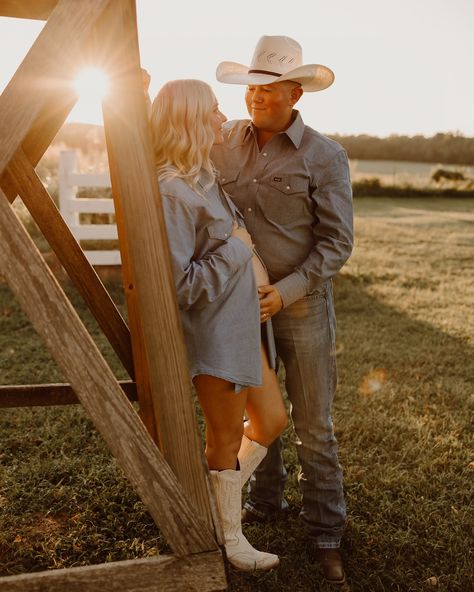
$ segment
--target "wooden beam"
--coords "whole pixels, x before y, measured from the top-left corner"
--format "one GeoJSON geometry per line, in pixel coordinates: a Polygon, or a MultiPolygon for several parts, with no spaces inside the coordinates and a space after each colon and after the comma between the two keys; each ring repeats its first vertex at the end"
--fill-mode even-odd
{"type": "MultiPolygon", "coordinates": [[[[70,384],[37,384],[33,385],[8,385],[0,386],[0,408],[34,407],[39,406],[49,406],[78,404],[80,402],[70,384]]],[[[133,381],[118,381],[118,383],[130,401],[137,401],[136,385],[133,381]]]]}
{"type": "Polygon", "coordinates": [[[115,50],[109,54],[114,61],[106,66],[110,74],[111,88],[104,102],[104,123],[114,199],[119,202],[118,212],[122,213],[134,284],[129,286],[136,294],[142,325],[159,440],[162,451],[186,492],[194,502],[209,526],[218,524],[217,514],[210,501],[215,500],[204,456],[191,395],[191,384],[182,334],[158,185],[154,164],[151,139],[141,77],[134,5],[133,0],[115,0],[112,10],[106,11],[108,28],[101,39],[111,43],[115,50]]]}
{"type": "Polygon", "coordinates": [[[21,145],[51,93],[59,90],[70,83],[76,71],[84,42],[88,39],[93,26],[110,0],[59,0],[39,36],[0,97],[0,175],[2,174],[11,158],[21,145]]]}
{"type": "Polygon", "coordinates": [[[59,0],[2,0],[0,3],[0,16],[2,16],[29,19],[46,20],[59,0]]]}
{"type": "MultiPolygon", "coordinates": [[[[65,87],[54,93],[47,98],[44,105],[26,136],[20,149],[26,156],[33,167],[36,167],[41,158],[51,143],[77,101],[78,96],[73,88],[65,87]]],[[[11,203],[17,197],[16,184],[9,174],[7,169],[2,176],[0,174],[0,186],[11,203]]]]}
{"type": "Polygon", "coordinates": [[[11,174],[12,179],[7,179],[15,188],[15,192],[19,194],[35,221],[84,300],[130,376],[134,377],[133,357],[129,330],[114,302],[61,215],[56,205],[23,152],[19,149],[10,162],[6,172],[11,174]]]}
{"type": "Polygon", "coordinates": [[[61,369],[124,472],[142,500],[172,549],[178,555],[215,550],[217,546],[212,533],[204,522],[199,519],[196,506],[188,501],[188,497],[182,492],[177,479],[144,427],[88,332],[0,189],[0,272],[6,279],[12,291],[35,328],[43,338],[51,354],[61,369]]]}
{"type": "MultiPolygon", "coordinates": [[[[163,446],[157,428],[158,410],[154,409],[150,379],[149,364],[144,340],[142,323],[136,291],[123,214],[121,200],[112,192],[121,257],[121,267],[123,284],[128,313],[128,321],[130,330],[135,373],[134,378],[136,383],[140,417],[156,444],[163,450],[163,446]]],[[[115,8],[111,5],[99,19],[93,32],[84,49],[90,62],[95,64],[110,74],[110,68],[115,65],[116,38],[112,28],[109,23],[109,16],[115,8]]]]}
{"type": "Polygon", "coordinates": [[[0,578],[0,589],[4,592],[92,592],[174,592],[178,591],[213,592],[228,590],[221,553],[216,551],[207,553],[195,554],[180,558],[172,556],[159,556],[154,558],[105,563],[98,565],[45,571],[37,573],[19,575],[0,578]]]}

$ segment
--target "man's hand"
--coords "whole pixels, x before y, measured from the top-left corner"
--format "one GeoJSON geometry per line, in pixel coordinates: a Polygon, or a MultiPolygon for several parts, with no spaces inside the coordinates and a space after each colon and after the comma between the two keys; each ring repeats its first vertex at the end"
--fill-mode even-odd
{"type": "Polygon", "coordinates": [[[283,308],[283,303],[277,288],[272,285],[268,285],[264,286],[260,286],[258,290],[260,302],[260,318],[261,322],[265,322],[267,320],[283,308]]]}

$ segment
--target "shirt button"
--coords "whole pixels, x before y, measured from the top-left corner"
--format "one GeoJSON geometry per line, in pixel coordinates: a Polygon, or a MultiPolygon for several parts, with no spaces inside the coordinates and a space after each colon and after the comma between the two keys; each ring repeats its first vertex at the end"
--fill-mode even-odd
{"type": "Polygon", "coordinates": [[[265,153],[264,151],[263,156],[266,157],[267,155],[266,151],[265,153]]]}
{"type": "Polygon", "coordinates": [[[288,184],[286,187],[287,190],[290,190],[290,186],[288,184]]]}
{"type": "Polygon", "coordinates": [[[227,181],[226,180],[226,178],[224,177],[220,180],[223,182],[227,181]]]}
{"type": "Polygon", "coordinates": [[[248,213],[249,212],[252,212],[252,208],[248,207],[250,208],[247,208],[248,213]]]}
{"type": "Polygon", "coordinates": [[[253,183],[256,183],[257,181],[258,180],[254,178],[253,181],[253,183]]]}
{"type": "Polygon", "coordinates": [[[224,233],[224,236],[227,237],[228,235],[228,233],[224,233]]]}

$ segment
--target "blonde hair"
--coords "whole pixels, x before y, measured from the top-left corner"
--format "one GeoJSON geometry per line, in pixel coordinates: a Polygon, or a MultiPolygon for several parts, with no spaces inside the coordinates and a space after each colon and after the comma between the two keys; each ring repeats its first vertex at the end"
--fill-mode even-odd
{"type": "Polygon", "coordinates": [[[205,189],[215,182],[215,170],[210,159],[210,153],[214,140],[214,131],[211,124],[211,116],[216,99],[210,86],[203,81],[190,79],[168,81],[159,91],[152,104],[151,123],[155,161],[159,180],[167,180],[180,177],[192,188],[199,193],[198,183],[203,172],[209,181],[205,189]]]}

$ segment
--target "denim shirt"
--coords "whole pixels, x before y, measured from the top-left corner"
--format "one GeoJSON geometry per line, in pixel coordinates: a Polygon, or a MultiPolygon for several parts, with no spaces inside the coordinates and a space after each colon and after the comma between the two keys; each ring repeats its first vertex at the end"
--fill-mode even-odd
{"type": "Polygon", "coordinates": [[[350,255],[353,244],[353,223],[352,192],[347,155],[342,146],[305,125],[298,111],[294,110],[293,122],[287,130],[272,137],[260,151],[257,143],[256,132],[250,120],[236,120],[225,123],[225,144],[213,146],[212,159],[220,174],[220,181],[244,216],[246,226],[267,268],[272,283],[276,285],[285,307],[305,296],[323,288],[325,282],[338,272],[350,255]]]}
{"type": "Polygon", "coordinates": [[[242,217],[236,207],[216,183],[201,196],[179,178],[160,182],[160,190],[180,313],[191,375],[209,374],[235,383],[237,392],[241,387],[262,385],[260,342],[259,300],[251,261],[252,251],[238,238],[231,236],[233,221],[242,217]]]}

